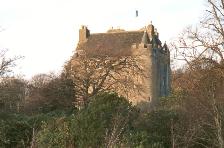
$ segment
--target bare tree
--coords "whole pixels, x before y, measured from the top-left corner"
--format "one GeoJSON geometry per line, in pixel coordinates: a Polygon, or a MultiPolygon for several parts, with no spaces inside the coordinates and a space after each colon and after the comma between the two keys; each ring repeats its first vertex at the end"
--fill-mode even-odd
{"type": "MultiPolygon", "coordinates": [[[[217,147],[221,148],[224,147],[223,122],[224,115],[222,110],[224,99],[223,101],[224,95],[223,91],[224,87],[224,0],[207,0],[207,9],[203,18],[198,25],[194,26],[187,27],[173,43],[171,43],[173,55],[176,60],[182,60],[187,63],[184,73],[181,77],[176,80],[179,83],[174,82],[176,87],[179,87],[183,92],[187,93],[186,101],[184,107],[190,110],[191,118],[189,115],[189,120],[193,121],[188,128],[185,133],[189,135],[180,136],[189,144],[187,145],[201,141],[206,140],[213,144],[212,147],[217,147]],[[204,127],[210,128],[214,132],[210,132],[212,136],[208,136],[208,132],[206,137],[199,133],[205,133],[208,131],[204,131],[204,127]],[[187,137],[186,139],[183,137],[187,137]]],[[[198,142],[203,147],[211,147],[211,146],[198,142]]]]}
{"type": "Polygon", "coordinates": [[[16,62],[17,60],[23,58],[20,56],[16,56],[12,58],[7,58],[6,54],[7,52],[7,50],[0,50],[0,77],[2,77],[12,72],[12,68],[16,66],[16,62]]]}
{"type": "Polygon", "coordinates": [[[18,78],[3,78],[0,83],[0,108],[5,110],[6,111],[15,111],[19,112],[23,109],[25,100],[26,82],[25,80],[18,78]]]}
{"type": "Polygon", "coordinates": [[[123,136],[122,138],[124,132],[128,125],[127,126],[129,118],[129,114],[125,117],[121,115],[119,114],[121,113],[117,113],[117,115],[115,115],[115,116],[112,120],[111,125],[111,129],[107,129],[106,132],[105,138],[104,145],[105,148],[111,148],[115,147],[119,145],[120,147],[122,144],[122,140],[123,136]]]}
{"type": "MultiPolygon", "coordinates": [[[[205,14],[203,19],[202,19],[198,25],[194,26],[190,26],[188,27],[180,34],[178,39],[172,43],[171,44],[175,58],[180,59],[185,61],[189,64],[190,60],[200,59],[204,58],[213,63],[220,66],[224,61],[224,9],[224,5],[223,0],[207,0],[207,4],[208,6],[205,14]]],[[[223,64],[222,67],[223,69],[223,64]]]]}
{"type": "Polygon", "coordinates": [[[139,89],[139,88],[133,79],[134,75],[138,75],[142,74],[142,68],[138,64],[136,60],[132,57],[105,57],[91,58],[82,56],[84,57],[72,59],[66,66],[71,76],[73,80],[75,85],[77,98],[85,105],[88,103],[88,99],[93,96],[101,92],[109,91],[117,91],[119,90],[125,92],[130,92],[134,89],[139,89]]]}
{"type": "Polygon", "coordinates": [[[174,77],[173,82],[175,93],[181,94],[178,99],[180,101],[177,110],[181,115],[181,117],[177,123],[174,123],[173,129],[174,133],[175,145],[178,147],[186,146],[187,147],[192,147],[196,146],[205,147],[221,147],[222,143],[223,135],[222,122],[224,117],[223,107],[223,90],[223,78],[220,73],[216,67],[205,67],[205,63],[202,63],[202,65],[197,61],[199,63],[191,64],[196,66],[185,70],[182,73],[178,72],[178,75],[174,73],[173,76],[174,77]]]}
{"type": "Polygon", "coordinates": [[[52,75],[44,74],[36,74],[38,75],[34,75],[28,82],[26,96],[25,107],[25,111],[28,112],[34,112],[32,111],[37,110],[42,106],[46,100],[44,99],[47,99],[43,96],[42,89],[54,78],[52,78],[53,76],[52,75]]]}

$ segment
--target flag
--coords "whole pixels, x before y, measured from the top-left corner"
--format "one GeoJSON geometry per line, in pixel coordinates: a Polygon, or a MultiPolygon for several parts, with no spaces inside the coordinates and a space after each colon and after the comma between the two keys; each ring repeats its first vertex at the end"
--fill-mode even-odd
{"type": "Polygon", "coordinates": [[[138,10],[136,10],[136,17],[138,17],[138,10]]]}

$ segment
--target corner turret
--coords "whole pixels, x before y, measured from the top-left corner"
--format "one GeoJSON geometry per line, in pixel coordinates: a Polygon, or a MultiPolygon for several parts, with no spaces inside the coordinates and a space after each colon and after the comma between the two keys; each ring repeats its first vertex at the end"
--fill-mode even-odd
{"type": "Polygon", "coordinates": [[[148,46],[146,45],[150,43],[149,37],[147,32],[145,31],[143,35],[141,43],[144,44],[145,49],[147,47],[148,46]]]}
{"type": "Polygon", "coordinates": [[[151,24],[153,23],[149,24],[146,28],[147,33],[149,34],[150,38],[152,38],[152,35],[153,37],[155,32],[154,25],[151,24]]]}
{"type": "Polygon", "coordinates": [[[169,51],[168,47],[166,43],[166,41],[163,46],[164,51],[169,51]]]}

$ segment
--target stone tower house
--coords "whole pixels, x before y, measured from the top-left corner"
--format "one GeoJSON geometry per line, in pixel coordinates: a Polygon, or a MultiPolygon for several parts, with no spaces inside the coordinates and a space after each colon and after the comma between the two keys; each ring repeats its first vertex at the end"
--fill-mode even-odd
{"type": "MultiPolygon", "coordinates": [[[[86,26],[82,26],[79,32],[79,42],[76,49],[76,53],[71,60],[76,61],[84,55],[90,55],[94,57],[99,57],[102,55],[106,55],[110,57],[123,56],[130,56],[137,57],[136,59],[138,63],[144,70],[144,77],[136,78],[133,76],[136,82],[141,85],[141,93],[137,92],[132,92],[130,95],[126,96],[133,104],[145,103],[146,102],[152,105],[156,104],[157,100],[161,97],[168,96],[170,91],[170,52],[165,42],[164,46],[159,39],[159,34],[152,24],[151,24],[141,29],[136,31],[127,31],[120,29],[111,29],[106,33],[89,34],[91,33],[86,26]]],[[[118,90],[118,93],[125,96],[123,92],[118,90]]]]}

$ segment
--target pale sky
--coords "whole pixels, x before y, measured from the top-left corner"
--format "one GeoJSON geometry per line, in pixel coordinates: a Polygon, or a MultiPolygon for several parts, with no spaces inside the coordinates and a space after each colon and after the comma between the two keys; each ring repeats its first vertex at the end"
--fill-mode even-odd
{"type": "Polygon", "coordinates": [[[127,30],[137,30],[152,22],[160,34],[160,38],[162,42],[166,41],[168,42],[184,29],[186,26],[197,23],[205,10],[204,0],[0,0],[0,49],[8,49],[11,55],[20,55],[26,57],[19,62],[15,73],[23,75],[27,78],[39,73],[47,73],[53,71],[57,72],[62,69],[64,62],[69,59],[72,55],[76,47],[78,39],[78,31],[81,25],[87,25],[91,33],[102,32],[106,32],[110,27],[116,28],[118,27],[127,30]],[[137,9],[139,13],[139,17],[135,17],[135,12],[137,9]]]}

